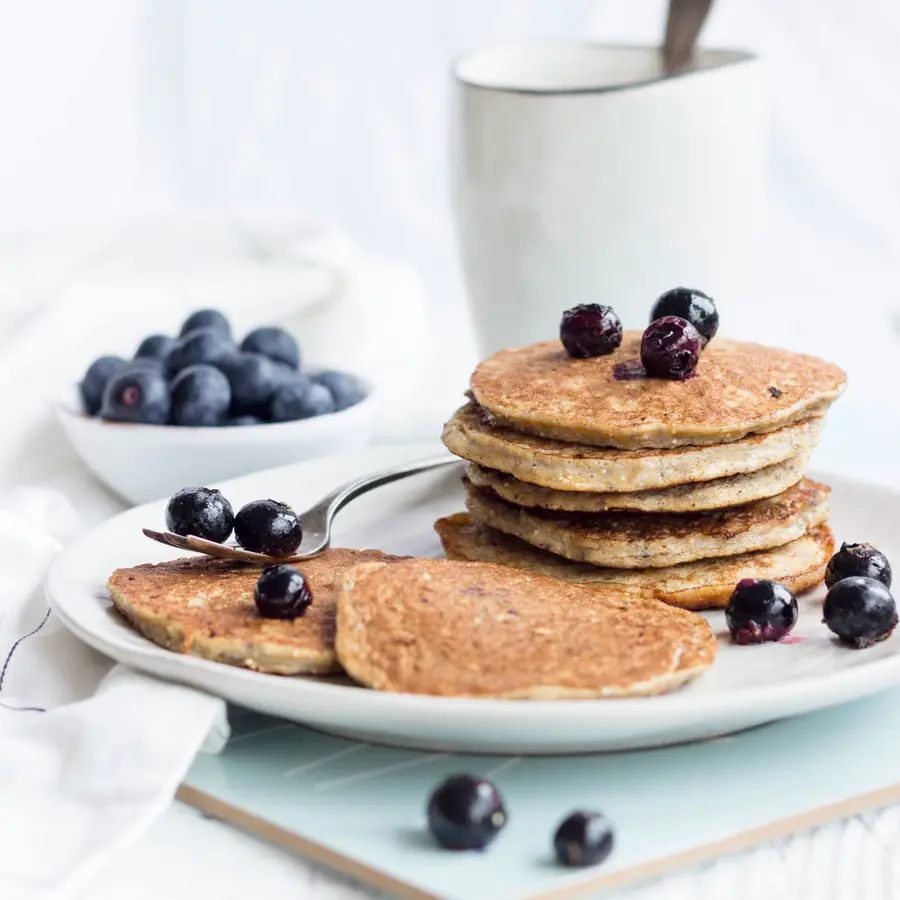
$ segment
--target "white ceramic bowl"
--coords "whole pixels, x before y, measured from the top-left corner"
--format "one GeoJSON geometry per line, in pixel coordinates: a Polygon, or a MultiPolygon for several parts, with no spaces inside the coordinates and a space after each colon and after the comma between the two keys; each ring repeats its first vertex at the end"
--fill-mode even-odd
{"type": "Polygon", "coordinates": [[[359,449],[370,444],[376,422],[378,392],[370,382],[360,378],[368,392],[365,399],[343,411],[291,422],[232,427],[200,428],[114,423],[84,415],[76,386],[69,398],[55,405],[57,416],[75,450],[90,470],[118,495],[135,505],[167,496],[188,485],[214,485],[230,478],[277,466],[359,449]]]}

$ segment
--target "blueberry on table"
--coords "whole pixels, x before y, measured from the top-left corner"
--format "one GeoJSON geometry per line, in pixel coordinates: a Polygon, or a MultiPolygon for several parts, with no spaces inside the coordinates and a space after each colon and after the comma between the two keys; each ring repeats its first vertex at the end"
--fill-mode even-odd
{"type": "Polygon", "coordinates": [[[331,392],[325,385],[303,378],[298,378],[278,388],[272,397],[269,406],[269,419],[274,422],[283,422],[310,418],[335,411],[336,407],[335,400],[331,392]]]}
{"type": "Polygon", "coordinates": [[[102,419],[109,421],[163,425],[168,423],[171,409],[171,398],[167,383],[161,372],[154,368],[128,368],[110,379],[104,392],[100,415],[102,419]]]}
{"type": "Polygon", "coordinates": [[[827,627],[840,638],[842,642],[860,649],[869,647],[889,637],[898,623],[898,615],[895,601],[889,589],[882,582],[872,578],[857,576],[851,576],[836,582],[827,593],[823,609],[824,621],[827,627]]]}
{"type": "Polygon", "coordinates": [[[234,528],[237,541],[244,549],[274,557],[286,557],[294,553],[302,539],[302,529],[299,516],[286,504],[268,499],[263,499],[250,502],[240,509],[235,517],[234,528]]]}
{"type": "Polygon", "coordinates": [[[234,516],[231,504],[218,490],[204,487],[186,487],[171,497],[166,508],[166,526],[169,531],[184,536],[191,535],[219,543],[225,541],[231,533],[234,523],[234,516]]]}
{"type": "Polygon", "coordinates": [[[239,347],[242,351],[261,354],[277,362],[281,362],[296,371],[300,365],[300,353],[298,345],[293,336],[282,328],[273,326],[268,326],[255,329],[246,336],[239,347]]]}
{"type": "Polygon", "coordinates": [[[582,304],[566,310],[563,314],[560,326],[560,339],[569,356],[577,358],[588,358],[611,354],[620,346],[622,338],[622,323],[611,307],[598,304],[582,304]]]}
{"type": "Polygon", "coordinates": [[[892,582],[892,569],[886,556],[870,544],[866,543],[854,544],[843,543],[840,550],[831,557],[825,572],[825,585],[830,588],[842,579],[855,576],[874,578],[890,589],[892,582]]]}
{"type": "Polygon", "coordinates": [[[784,585],[776,581],[757,579],[743,579],[737,584],[727,604],[725,614],[727,624],[734,641],[739,644],[761,643],[779,640],[792,630],[798,618],[798,606],[793,593],[784,585]]]}
{"type": "Polygon", "coordinates": [[[171,348],[165,359],[166,371],[170,378],[175,376],[183,369],[195,364],[213,364],[234,352],[234,343],[227,335],[216,329],[206,328],[192,331],[178,339],[171,348]]]}
{"type": "Polygon", "coordinates": [[[714,301],[708,295],[696,290],[680,287],[662,294],[653,305],[650,316],[651,322],[663,317],[674,316],[684,319],[692,324],[700,335],[703,347],[715,336],[719,325],[719,316],[714,301]]]}
{"type": "Polygon", "coordinates": [[[292,620],[303,615],[313,599],[310,588],[303,574],[291,565],[278,564],[264,568],[254,589],[255,604],[260,615],[267,618],[292,620]]]}
{"type": "Polygon", "coordinates": [[[218,310],[209,308],[196,311],[186,318],[178,335],[184,336],[192,331],[200,329],[212,329],[227,337],[231,338],[231,329],[229,321],[223,313],[218,310]]]}
{"type": "Polygon", "coordinates": [[[327,370],[312,376],[312,381],[326,387],[331,393],[335,407],[335,411],[341,411],[359,403],[366,397],[366,391],[360,380],[350,374],[333,370],[327,370]]]}
{"type": "Polygon", "coordinates": [[[109,380],[126,366],[126,362],[121,356],[107,355],[100,357],[92,362],[85,373],[79,385],[79,389],[85,410],[91,417],[99,412],[102,402],[104,391],[109,380]]]}
{"type": "Polygon", "coordinates": [[[612,851],[614,843],[614,831],[611,822],[599,812],[579,811],[571,814],[565,818],[556,831],[553,840],[556,857],[560,864],[570,867],[584,867],[597,865],[605,861],[612,851]]]}
{"type": "Polygon", "coordinates": [[[699,333],[687,320],[673,316],[665,316],[654,321],[645,329],[641,343],[641,362],[649,376],[677,380],[685,379],[693,373],[699,359],[701,340],[699,333]]]}
{"type": "Polygon", "coordinates": [[[226,377],[230,385],[232,400],[232,406],[236,414],[254,413],[265,407],[275,391],[284,382],[284,372],[271,359],[260,354],[245,352],[236,352],[225,356],[217,361],[216,365],[226,377]]]}
{"type": "Polygon", "coordinates": [[[140,344],[135,354],[135,359],[144,358],[148,358],[163,359],[175,343],[173,338],[163,334],[153,334],[143,339],[140,344]]]}
{"type": "Polygon", "coordinates": [[[482,849],[492,842],[507,821],[507,815],[502,798],[496,789],[489,781],[467,774],[459,774],[448,778],[432,793],[427,808],[427,819],[431,833],[442,847],[453,850],[469,850],[482,849]]]}
{"type": "Polygon", "coordinates": [[[197,427],[207,427],[220,425],[226,418],[231,402],[231,390],[228,379],[219,369],[204,363],[183,368],[171,385],[172,404],[171,423],[175,425],[197,427]]]}

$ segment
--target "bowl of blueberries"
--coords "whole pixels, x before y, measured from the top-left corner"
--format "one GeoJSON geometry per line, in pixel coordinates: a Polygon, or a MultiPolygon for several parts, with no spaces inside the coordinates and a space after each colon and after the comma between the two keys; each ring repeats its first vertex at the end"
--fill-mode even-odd
{"type": "Polygon", "coordinates": [[[259,326],[237,341],[226,315],[215,309],[201,309],[188,316],[176,337],[156,333],[142,340],[133,357],[103,356],[90,363],[71,398],[57,405],[58,417],[73,447],[91,471],[118,494],[134,504],[149,501],[189,483],[216,482],[266,468],[357,449],[369,443],[374,429],[377,399],[373,384],[355,374],[333,370],[316,370],[305,365],[296,339],[278,326],[259,326]]]}

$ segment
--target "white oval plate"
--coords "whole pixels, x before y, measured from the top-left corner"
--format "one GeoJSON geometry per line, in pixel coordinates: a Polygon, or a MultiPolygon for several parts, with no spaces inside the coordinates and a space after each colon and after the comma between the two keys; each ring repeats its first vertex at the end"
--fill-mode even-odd
{"type": "MultiPolygon", "coordinates": [[[[51,606],[66,626],[85,642],[114,659],[163,678],[195,686],[240,705],[350,737],[417,748],[512,754],[559,753],[637,748],[712,737],[865,696],[900,682],[900,633],[873,648],[859,651],[838,645],[821,622],[822,588],[801,599],[801,614],[791,642],[744,647],[729,643],[722,612],[708,614],[719,641],[719,659],[703,678],[679,692],[661,697],[625,700],[517,701],[442,698],[383,693],[321,679],[264,675],[163,650],[127,627],[110,606],[105,586],[112,569],[171,558],[179,553],[142,537],[140,528],[163,523],[164,500],[132,509],[102,525],[67,550],[52,567],[46,583],[51,606]]],[[[356,500],[338,515],[335,532],[335,546],[374,547],[393,553],[432,556],[443,555],[432,526],[437,517],[462,510],[461,470],[455,467],[384,487],[356,500]]],[[[430,446],[379,448],[257,473],[221,485],[235,507],[258,497],[274,497],[305,509],[333,487],[353,477],[399,462],[435,454],[439,448],[430,446]]],[[[833,486],[833,527],[837,540],[872,542],[900,565],[900,495],[883,487],[832,476],[821,477],[833,486]]]]}

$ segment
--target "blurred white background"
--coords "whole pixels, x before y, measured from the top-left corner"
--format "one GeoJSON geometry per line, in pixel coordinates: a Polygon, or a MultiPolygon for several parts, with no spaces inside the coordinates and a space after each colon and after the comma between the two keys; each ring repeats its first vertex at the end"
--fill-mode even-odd
{"type": "MultiPolygon", "coordinates": [[[[367,250],[411,263],[434,308],[461,311],[462,289],[449,211],[447,178],[448,64],[460,51],[501,39],[555,35],[602,41],[657,42],[664,26],[664,0],[218,0],[6,0],[0,6],[0,236],[0,307],[34,303],[54,289],[48,274],[74,265],[105,236],[109,223],[190,211],[237,210],[279,215],[304,213],[338,223],[367,250]],[[49,234],[59,234],[56,263],[46,262],[49,234]],[[42,235],[39,253],[27,233],[42,235]]],[[[892,0],[753,0],[717,0],[700,41],[709,46],[750,48],[765,58],[770,119],[767,212],[756,264],[746,274],[757,302],[726,305],[724,331],[784,343],[834,358],[852,370],[854,403],[882,384],[892,365],[900,238],[900,91],[900,5],[892,0]]],[[[462,379],[468,358],[453,377],[462,379]]]]}

